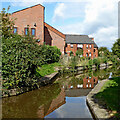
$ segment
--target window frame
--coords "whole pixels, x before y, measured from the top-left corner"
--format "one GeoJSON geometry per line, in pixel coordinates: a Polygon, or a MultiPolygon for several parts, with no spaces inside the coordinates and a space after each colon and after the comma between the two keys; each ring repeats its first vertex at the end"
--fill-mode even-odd
{"type": "Polygon", "coordinates": [[[92,47],[91,43],[89,46],[90,50],[92,47]]]}
{"type": "Polygon", "coordinates": [[[71,48],[73,48],[73,44],[70,44],[71,48]]]}
{"type": "Polygon", "coordinates": [[[26,35],[26,32],[27,28],[29,32],[29,28],[27,27],[25,27],[24,29],[24,33],[26,37],[28,34],[28,32],[26,35]]]}
{"type": "Polygon", "coordinates": [[[88,44],[86,44],[86,48],[88,49],[88,44]]]}
{"type": "Polygon", "coordinates": [[[32,36],[36,36],[36,29],[35,28],[31,28],[31,34],[32,36]],[[34,35],[32,35],[32,30],[34,29],[35,30],[34,33],[34,35]]]}
{"type": "Polygon", "coordinates": [[[17,27],[13,27],[13,35],[14,33],[15,35],[18,31],[18,28],[17,27]],[[16,29],[16,33],[14,32],[14,29],[16,29]]]}

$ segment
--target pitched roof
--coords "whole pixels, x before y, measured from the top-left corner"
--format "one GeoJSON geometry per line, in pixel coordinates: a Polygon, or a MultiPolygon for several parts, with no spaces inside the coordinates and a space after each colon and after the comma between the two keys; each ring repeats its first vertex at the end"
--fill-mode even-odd
{"type": "Polygon", "coordinates": [[[66,43],[71,43],[84,44],[94,44],[94,41],[91,40],[88,36],[89,35],[78,35],[66,34],[66,43]]]}
{"type": "Polygon", "coordinates": [[[98,48],[97,44],[94,42],[94,48],[98,48]]]}
{"type": "Polygon", "coordinates": [[[38,4],[30,7],[25,8],[21,10],[16,11],[11,14],[13,14],[17,12],[18,12],[31,8],[36,6],[40,6],[44,8],[46,8],[40,4],[38,4]]]}
{"type": "Polygon", "coordinates": [[[94,48],[98,48],[97,44],[92,40],[94,38],[90,38],[94,43],[94,48]]]}
{"type": "Polygon", "coordinates": [[[60,36],[64,38],[65,38],[65,35],[61,32],[54,28],[48,24],[44,22],[44,26],[51,30],[60,36]]]}

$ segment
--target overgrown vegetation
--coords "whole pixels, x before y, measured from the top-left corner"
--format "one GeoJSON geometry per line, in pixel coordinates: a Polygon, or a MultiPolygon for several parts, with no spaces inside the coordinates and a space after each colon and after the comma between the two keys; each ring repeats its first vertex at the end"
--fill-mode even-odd
{"type": "Polygon", "coordinates": [[[37,67],[36,72],[36,74],[39,78],[39,76],[44,77],[42,76],[48,75],[52,73],[53,73],[58,71],[55,71],[55,67],[60,66],[60,65],[59,61],[58,63],[47,64],[40,66],[42,67],[37,67]]]}
{"type": "MultiPolygon", "coordinates": [[[[2,12],[1,11],[2,16],[2,20],[6,21],[2,23],[2,29],[4,32],[4,28],[6,33],[3,32],[2,37],[2,66],[3,88],[8,89],[25,87],[29,87],[33,88],[37,86],[37,79],[38,81],[41,76],[37,76],[36,74],[36,70],[39,66],[40,67],[45,64],[50,64],[59,61],[61,53],[59,49],[57,47],[47,46],[49,45],[44,45],[38,46],[40,45],[36,44],[36,40],[29,34],[25,36],[22,36],[15,34],[12,33],[14,23],[10,21],[8,12],[7,14],[4,8],[2,12]]],[[[29,32],[29,25],[28,27],[28,34],[29,32]]]]}
{"type": "Polygon", "coordinates": [[[118,39],[117,40],[113,45],[112,50],[112,51],[114,55],[116,55],[120,60],[120,38],[118,39]]]}
{"type": "Polygon", "coordinates": [[[120,99],[119,94],[120,90],[119,86],[120,88],[120,77],[117,77],[113,78],[105,83],[104,86],[103,86],[98,94],[96,94],[96,98],[100,99],[100,101],[101,99],[104,104],[105,102],[108,107],[110,111],[111,110],[114,111],[114,115],[118,118],[120,119],[120,107],[119,109],[120,103],[120,99]]]}

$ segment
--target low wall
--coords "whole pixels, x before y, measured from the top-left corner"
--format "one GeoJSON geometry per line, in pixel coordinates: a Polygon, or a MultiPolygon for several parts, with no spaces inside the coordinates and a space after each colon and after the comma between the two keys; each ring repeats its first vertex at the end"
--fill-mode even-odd
{"type": "MultiPolygon", "coordinates": [[[[90,69],[86,66],[76,66],[76,68],[75,69],[79,71],[87,70],[90,69]]],[[[106,63],[108,64],[103,63],[101,64],[100,65],[100,69],[104,69],[112,65],[113,64],[110,64],[106,63]]],[[[98,68],[94,65],[92,65],[92,70],[94,70],[98,68]]],[[[72,67],[69,67],[65,69],[70,69],[68,70],[72,69],[72,67]]]]}
{"type": "Polygon", "coordinates": [[[102,106],[99,105],[98,102],[94,97],[94,95],[98,93],[99,92],[101,88],[108,79],[104,80],[100,81],[101,82],[97,84],[87,96],[86,101],[89,108],[93,116],[96,120],[107,119],[109,119],[111,117],[107,110],[102,106]]]}
{"type": "MultiPolygon", "coordinates": [[[[23,87],[21,88],[17,88],[8,90],[6,89],[7,90],[2,90],[2,97],[9,97],[7,96],[11,97],[9,96],[15,96],[23,93],[28,92],[34,89],[30,88],[31,87],[23,87]]],[[[58,72],[56,72],[49,75],[44,76],[46,77],[39,78],[41,79],[37,82],[38,84],[38,88],[42,86],[47,85],[53,83],[57,76],[58,76],[58,72]]]]}

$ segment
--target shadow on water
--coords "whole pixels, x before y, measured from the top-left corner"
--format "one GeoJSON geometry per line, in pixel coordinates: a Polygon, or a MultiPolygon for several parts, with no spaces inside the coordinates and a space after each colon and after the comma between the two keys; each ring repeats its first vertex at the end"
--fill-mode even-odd
{"type": "Polygon", "coordinates": [[[88,118],[92,119],[92,117],[86,104],[86,96],[99,81],[104,79],[109,78],[109,76],[113,77],[114,76],[118,76],[120,73],[120,71],[115,69],[116,68],[110,68],[108,69],[95,71],[91,71],[85,72],[82,74],[77,73],[73,74],[65,74],[58,77],[54,83],[54,84],[49,85],[39,88],[41,89],[31,91],[20,95],[11,97],[3,98],[2,101],[2,112],[3,118],[52,118],[88,118]]]}

